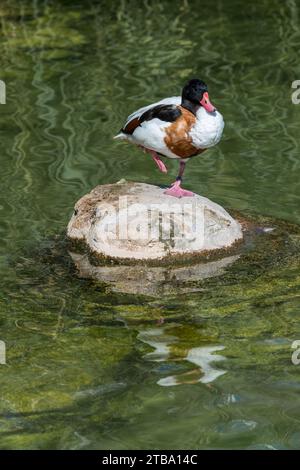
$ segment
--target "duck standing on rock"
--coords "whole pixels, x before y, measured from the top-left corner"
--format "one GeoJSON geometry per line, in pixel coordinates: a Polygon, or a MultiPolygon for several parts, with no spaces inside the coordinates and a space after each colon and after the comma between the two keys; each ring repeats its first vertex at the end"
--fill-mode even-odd
{"type": "Polygon", "coordinates": [[[125,124],[115,139],[127,140],[137,145],[152,156],[160,171],[166,173],[167,169],[160,156],[179,160],[179,173],[175,181],[170,188],[166,190],[165,194],[176,197],[187,197],[195,195],[190,191],[184,190],[181,186],[182,179],[186,163],[190,158],[200,154],[220,141],[224,126],[223,117],[210,102],[207,85],[200,79],[192,79],[183,88],[181,97],[177,96],[166,98],[156,103],[140,108],[128,117],[125,124]]]}

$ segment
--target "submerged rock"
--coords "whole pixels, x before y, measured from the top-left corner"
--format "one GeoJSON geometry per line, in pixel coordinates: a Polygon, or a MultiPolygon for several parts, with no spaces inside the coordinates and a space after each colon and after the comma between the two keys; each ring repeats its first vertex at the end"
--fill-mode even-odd
{"type": "Polygon", "coordinates": [[[230,247],[243,238],[242,230],[240,224],[230,216],[224,208],[204,197],[197,195],[193,197],[178,199],[164,194],[164,189],[157,186],[142,183],[128,182],[123,180],[118,183],[98,186],[76,203],[74,213],[68,225],[67,235],[74,245],[79,245],[95,256],[96,262],[118,261],[122,262],[131,261],[147,261],[170,262],[217,250],[221,250],[230,247]]]}
{"type": "Polygon", "coordinates": [[[198,281],[221,275],[232,264],[239,258],[239,255],[227,256],[215,261],[197,263],[193,263],[189,265],[161,266],[137,265],[93,265],[90,261],[88,255],[73,252],[69,252],[77,269],[80,278],[93,279],[104,283],[109,286],[112,292],[156,296],[168,294],[194,292],[199,290],[198,281]]]}

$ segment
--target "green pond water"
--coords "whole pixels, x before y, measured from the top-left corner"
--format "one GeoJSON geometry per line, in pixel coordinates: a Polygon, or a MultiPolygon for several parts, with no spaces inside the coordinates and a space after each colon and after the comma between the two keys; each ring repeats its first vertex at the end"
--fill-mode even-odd
{"type": "Polygon", "coordinates": [[[252,448],[271,449],[300,448],[300,366],[292,364],[292,342],[300,339],[300,229],[300,148],[299,141],[300,107],[291,103],[292,81],[300,78],[300,2],[264,0],[247,3],[241,0],[215,1],[162,1],[78,2],[3,0],[0,7],[0,79],[6,82],[6,104],[0,105],[0,232],[0,339],[6,343],[6,365],[0,365],[0,449],[153,449],[252,448]],[[76,200],[97,185],[125,179],[168,185],[176,175],[177,164],[167,160],[168,175],[160,174],[149,157],[131,146],[111,140],[129,112],[142,105],[179,93],[184,81],[197,76],[208,82],[211,100],[223,113],[227,127],[220,145],[187,164],[185,186],[234,211],[252,215],[267,227],[280,219],[290,223],[262,236],[258,255],[250,245],[242,257],[222,275],[200,282],[188,291],[175,290],[152,296],[111,292],[108,285],[78,277],[66,249],[64,234],[76,200]]]}

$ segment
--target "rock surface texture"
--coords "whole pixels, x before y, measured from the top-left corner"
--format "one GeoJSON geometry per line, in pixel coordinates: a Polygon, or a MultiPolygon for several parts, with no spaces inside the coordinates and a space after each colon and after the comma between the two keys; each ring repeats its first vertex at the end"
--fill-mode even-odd
{"type": "Polygon", "coordinates": [[[68,225],[67,235],[71,241],[77,242],[86,247],[89,252],[104,260],[127,260],[134,261],[167,260],[171,262],[177,258],[192,256],[210,251],[228,248],[243,238],[242,230],[240,224],[230,216],[226,210],[217,204],[200,195],[179,199],[164,194],[164,189],[157,186],[141,183],[122,181],[118,183],[98,186],[76,203],[74,213],[68,225]]]}

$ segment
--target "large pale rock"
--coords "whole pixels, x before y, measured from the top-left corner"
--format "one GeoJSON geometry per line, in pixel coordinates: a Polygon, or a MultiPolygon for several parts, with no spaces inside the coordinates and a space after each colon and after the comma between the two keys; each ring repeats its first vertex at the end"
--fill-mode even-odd
{"type": "Polygon", "coordinates": [[[76,203],[74,213],[69,223],[67,233],[70,240],[82,242],[92,253],[104,259],[125,260],[168,260],[200,254],[209,251],[228,248],[243,237],[240,224],[231,217],[224,208],[204,197],[197,195],[193,197],[178,199],[164,194],[164,189],[157,186],[142,183],[128,182],[123,180],[118,183],[98,186],[76,203]]]}

